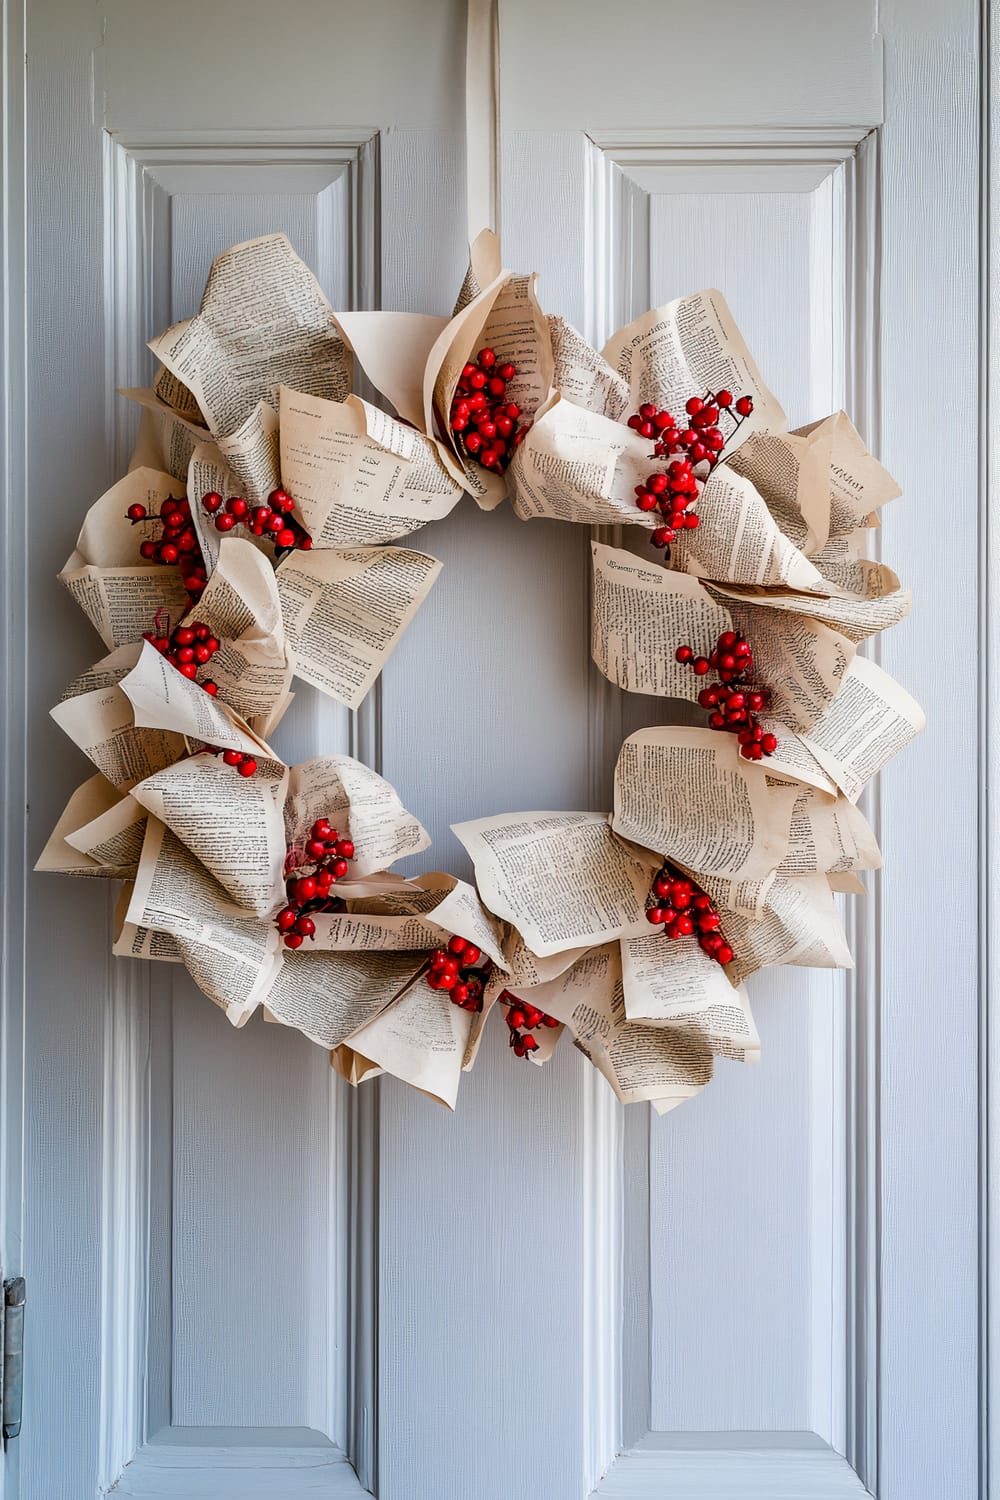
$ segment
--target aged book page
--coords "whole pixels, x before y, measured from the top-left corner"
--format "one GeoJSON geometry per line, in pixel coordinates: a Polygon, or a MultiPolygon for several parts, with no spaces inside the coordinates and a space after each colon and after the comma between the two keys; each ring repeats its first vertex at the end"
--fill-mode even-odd
{"type": "Polygon", "coordinates": [[[650,877],[649,868],[612,833],[603,814],[551,812],[501,815],[453,825],[453,830],[473,859],[478,889],[486,906],[494,915],[516,927],[533,954],[543,957],[568,949],[602,943],[625,932],[643,930],[645,902],[650,877]]]}
{"type": "Polygon", "coordinates": [[[351,357],[337,330],[330,307],[313,275],[299,258],[284,234],[272,234],[231,247],[213,262],[198,316],[177,324],[149,342],[149,347],[172,374],[190,390],[215,437],[226,437],[237,431],[262,399],[276,408],[278,386],[284,384],[335,400],[344,399],[350,387],[351,357]]]}
{"type": "Polygon", "coordinates": [[[438,577],[442,564],[424,554],[394,547],[297,551],[285,558],[275,574],[296,675],[355,710],[372,687],[388,657],[438,577]]]}
{"type": "Polygon", "coordinates": [[[282,387],[280,391],[281,472],[284,484],[295,499],[297,513],[317,547],[369,545],[393,541],[450,512],[464,492],[440,461],[437,445],[415,430],[353,395],[342,402],[331,402],[282,387]]]}

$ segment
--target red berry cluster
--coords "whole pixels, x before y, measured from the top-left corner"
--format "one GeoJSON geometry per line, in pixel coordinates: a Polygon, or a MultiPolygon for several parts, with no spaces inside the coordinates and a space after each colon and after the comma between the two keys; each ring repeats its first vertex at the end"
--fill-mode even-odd
{"type": "Polygon", "coordinates": [[[306,937],[314,938],[315,926],[310,913],[327,912],[342,909],[343,903],[331,893],[337,881],[347,875],[350,861],[355,855],[355,844],[349,839],[342,839],[326,818],[319,818],[313,824],[304,849],[289,848],[285,862],[286,905],[278,912],[275,921],[286,947],[293,950],[300,947],[306,937]]]}
{"type": "Polygon", "coordinates": [[[669,938],[676,939],[697,933],[699,944],[706,953],[722,965],[730,963],[735,955],[721,933],[719,913],[710,896],[691,879],[666,862],[654,878],[646,910],[647,920],[655,926],[660,926],[669,938]]]}
{"type": "Polygon", "coordinates": [[[426,980],[431,989],[447,991],[453,1003],[468,1011],[477,1012],[482,1010],[484,985],[491,968],[489,960],[480,967],[482,955],[479,947],[456,934],[450,939],[446,948],[435,950],[432,954],[426,980]]]}
{"type": "Polygon", "coordinates": [[[733,424],[728,435],[730,439],[754,409],[752,398],[745,395],[735,399],[729,390],[692,397],[685,403],[689,425],[683,428],[671,413],[646,402],[628,420],[628,425],[643,437],[654,440],[653,456],[673,459],[665,472],[655,473],[635,489],[637,507],[644,512],[659,510],[664,523],[651,533],[651,545],[667,550],[680,530],[697,528],[699,516],[689,508],[700,492],[700,485],[719,461],[727,441],[718,424],[724,414],[733,424]],[[701,475],[695,473],[699,465],[706,466],[701,475]]]}
{"type": "Polygon", "coordinates": [[[293,497],[281,488],[269,493],[267,506],[252,507],[243,497],[235,496],[224,501],[222,495],[217,492],[210,492],[202,496],[202,509],[214,518],[215,529],[223,533],[231,532],[238,524],[245,525],[254,537],[268,537],[279,551],[308,550],[312,547],[312,538],[291,515],[294,505],[293,497]]]}
{"type": "Polygon", "coordinates": [[[210,753],[222,756],[224,764],[236,769],[238,773],[245,778],[251,778],[257,771],[257,761],[252,755],[231,749],[221,750],[219,748],[206,745],[204,749],[210,753]]]}
{"type": "Polygon", "coordinates": [[[190,505],[186,498],[169,498],[163,501],[157,514],[150,514],[144,505],[136,502],[128,507],[126,517],[134,526],[145,522],[161,529],[157,538],[148,536],[140,543],[139,554],[142,560],[169,566],[178,565],[182,580],[192,601],[197,601],[204,589],[208,578],[196,533],[191,520],[190,505]]]}
{"type": "Polygon", "coordinates": [[[478,352],[476,363],[466,363],[459,378],[450,409],[450,428],[467,454],[485,468],[503,471],[528,430],[519,426],[520,406],[506,400],[506,385],[518,374],[515,365],[508,363],[498,364],[495,350],[485,347],[478,352]]]}
{"type": "MultiPolygon", "coordinates": [[[[154,630],[143,632],[143,639],[147,641],[188,679],[196,682],[198,672],[220,648],[221,644],[205,623],[195,621],[188,625],[179,625],[172,632],[164,633],[159,610],[154,621],[154,630]]],[[[210,695],[215,696],[218,690],[215,681],[207,680],[198,684],[210,695]]]]}
{"type": "Polygon", "coordinates": [[[674,654],[678,663],[689,664],[696,675],[705,676],[713,668],[720,680],[702,689],[698,696],[698,703],[709,712],[709,724],[712,729],[737,733],[743,757],[749,760],[759,760],[774,753],[778,742],[775,734],[764,731],[756,715],[770,706],[770,690],[752,684],[753,656],[749,642],[735,631],[727,631],[720,634],[715,648],[708,657],[698,656],[689,645],[680,645],[674,654]]]}
{"type": "Polygon", "coordinates": [[[540,1026],[553,1028],[559,1025],[557,1018],[547,1014],[528,1002],[522,1000],[511,992],[504,990],[498,998],[499,1002],[507,1006],[506,1023],[510,1032],[509,1044],[517,1057],[521,1059],[538,1049],[538,1041],[531,1033],[540,1026]]]}

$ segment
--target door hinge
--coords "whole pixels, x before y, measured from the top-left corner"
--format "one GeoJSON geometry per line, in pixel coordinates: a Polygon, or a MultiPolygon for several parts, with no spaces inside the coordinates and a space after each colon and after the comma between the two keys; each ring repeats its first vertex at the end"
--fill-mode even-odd
{"type": "Polygon", "coordinates": [[[3,1282],[3,1304],[0,1331],[2,1335],[2,1365],[0,1369],[0,1411],[2,1415],[2,1438],[4,1447],[20,1434],[22,1413],[24,1313],[26,1298],[24,1277],[16,1277],[3,1282]]]}

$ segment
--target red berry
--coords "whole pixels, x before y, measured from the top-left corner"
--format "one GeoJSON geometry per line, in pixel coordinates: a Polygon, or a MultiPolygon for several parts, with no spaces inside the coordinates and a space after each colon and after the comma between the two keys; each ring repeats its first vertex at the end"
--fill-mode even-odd
{"type": "Polygon", "coordinates": [[[242,760],[237,769],[239,774],[245,778],[251,777],[256,773],[257,767],[257,761],[251,757],[247,756],[242,760]]]}

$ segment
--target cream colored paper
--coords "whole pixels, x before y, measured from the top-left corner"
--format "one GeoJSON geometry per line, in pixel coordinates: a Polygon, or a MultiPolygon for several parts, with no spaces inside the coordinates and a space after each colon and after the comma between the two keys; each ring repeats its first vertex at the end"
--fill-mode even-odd
{"type": "Polygon", "coordinates": [[[120,690],[129,702],[137,731],[155,729],[183,736],[195,746],[207,745],[216,748],[236,750],[255,758],[262,755],[281,764],[273,752],[234,712],[180,672],[149,643],[145,641],[137,665],[122,679],[120,690]]]}
{"type": "Polygon", "coordinates": [[[926,720],[921,708],[907,692],[871,660],[856,657],[828,711],[803,738],[804,744],[836,784],[853,803],[857,801],[867,781],[925,727],[926,720]]]}
{"type": "Polygon", "coordinates": [[[819,872],[838,874],[881,867],[881,854],[873,832],[860,810],[843,795],[832,801],[811,789],[803,789],[797,797],[793,811],[788,850],[779,868],[779,873],[788,877],[819,872]]]}
{"type": "Polygon", "coordinates": [[[334,315],[342,337],[374,388],[391,403],[402,420],[419,429],[424,423],[424,372],[431,350],[449,323],[449,318],[424,314],[386,311],[339,313],[334,315]]]}
{"type": "Polygon", "coordinates": [[[157,398],[172,410],[192,422],[204,425],[204,417],[191,391],[168,370],[163,366],[159,366],[153,384],[153,390],[157,398]]]}
{"type": "Polygon", "coordinates": [[[164,499],[181,497],[184,489],[167,473],[141,467],[129,473],[92,505],[87,514],[75,548],[58,578],[85,613],[109,649],[140,639],[144,631],[153,629],[157,612],[164,611],[175,623],[188,607],[188,596],[177,567],[143,563],[139,554],[140,543],[156,531],[151,522],[132,525],[125,515],[129,506],[142,503],[150,515],[157,515],[164,499]]]}
{"type": "Polygon", "coordinates": [[[782,533],[802,552],[808,555],[826,545],[830,530],[830,491],[832,460],[832,425],[836,419],[830,418],[802,434],[783,432],[755,432],[726,461],[730,468],[750,481],[761,496],[782,533]]]}
{"type": "Polygon", "coordinates": [[[473,1016],[452,1003],[445,993],[433,990],[418,978],[402,996],[373,1019],[350,1036],[350,1046],[357,1053],[383,1070],[439,1100],[454,1110],[473,1016]]]}
{"type": "Polygon", "coordinates": [[[745,990],[732,987],[723,968],[702,950],[693,936],[671,940],[660,931],[621,940],[621,950],[625,1012],[629,1020],[644,1020],[654,1025],[690,1031],[713,1053],[742,1061],[755,1060],[761,1048],[745,990]]]}
{"type": "Polygon", "coordinates": [[[553,356],[553,385],[566,399],[617,422],[625,420],[630,413],[629,385],[584,338],[573,326],[558,316],[549,316],[548,320],[553,356]]]}
{"type": "Polygon", "coordinates": [[[274,571],[267,559],[247,541],[227,537],[223,542],[217,564],[197,604],[192,607],[187,621],[206,623],[222,644],[202,670],[203,677],[215,681],[221,700],[262,735],[270,734],[290,701],[289,689],[292,673],[274,571]]]}
{"type": "Polygon", "coordinates": [[[406,810],[394,789],[374,771],[348,756],[318,757],[292,767],[285,812],[287,846],[302,847],[308,839],[310,826],[318,819],[326,817],[341,835],[353,839],[356,850],[348,879],[356,880],[388,868],[395,861],[428,848],[431,839],[415,817],[406,810]]]}
{"type": "Polygon", "coordinates": [[[529,993],[530,1001],[568,1026],[576,1043],[604,1075],[623,1103],[655,1099],[680,1101],[690,1097],[712,1077],[712,1051],[695,1033],[679,1028],[672,1030],[643,1022],[630,1021],[626,1015],[619,945],[607,944],[594,949],[560,977],[529,993]]]}
{"type": "Polygon", "coordinates": [[[97,774],[90,778],[73,793],[34,867],[36,871],[129,880],[134,875],[141,850],[145,812],[129,797],[125,797],[101,775],[97,774]]]}
{"type": "Polygon", "coordinates": [[[827,586],[817,567],[781,532],[765,502],[751,483],[727,464],[720,464],[706,480],[692,509],[700,516],[698,528],[681,532],[672,548],[672,564],[704,578],[722,582],[777,585],[784,584],[805,591],[827,592],[827,586]]]}
{"type": "MultiPolygon", "coordinates": [[[[520,406],[522,423],[531,421],[552,387],[552,360],[547,323],[538,303],[535,276],[519,276],[501,270],[448,323],[429,352],[424,377],[423,431],[428,435],[443,434],[442,458],[455,478],[473,495],[482,508],[493,509],[505,496],[505,480],[502,474],[493,473],[461,454],[450,433],[449,418],[451,401],[464,365],[483,347],[492,347],[501,361],[513,363],[518,373],[507,386],[507,400],[520,406]]],[[[495,257],[486,251],[489,235],[485,241],[473,247],[473,263],[482,249],[484,266],[495,257]]]]}
{"type": "Polygon", "coordinates": [[[198,316],[169,328],[148,345],[167,368],[191,391],[215,437],[234,434],[262,400],[276,407],[278,386],[285,383],[332,400],[342,400],[350,386],[350,357],[333,321],[332,310],[313,275],[299,258],[284,234],[272,234],[231,247],[213,262],[198,316]]]}
{"type": "Polygon", "coordinates": [[[171,830],[216,878],[234,903],[266,918],[284,897],[283,866],[285,853],[284,804],[289,772],[269,761],[253,778],[243,778],[220,758],[206,753],[191,757],[154,775],[133,789],[135,799],[171,830]]]}
{"type": "Polygon", "coordinates": [[[594,542],[592,548],[591,655],[599,670],[612,682],[627,691],[694,700],[706,681],[675,660],[676,647],[690,643],[696,655],[709,655],[719,635],[732,627],[728,611],[690,574],[673,571],[631,553],[594,542]]]}
{"type": "Polygon", "coordinates": [[[602,814],[549,812],[501,815],[453,825],[453,830],[474,861],[478,891],[490,912],[516,927],[531,951],[542,958],[566,949],[600,943],[641,928],[650,870],[615,838],[602,814]]]}
{"type": "Polygon", "coordinates": [[[186,752],[183,737],[161,726],[139,727],[135,721],[133,705],[120,686],[114,685],[84,693],[62,702],[51,710],[51,716],[55,721],[112,784],[122,792],[129,791],[137,783],[178,759],[186,752]]]}
{"type": "Polygon", "coordinates": [[[438,576],[442,564],[423,554],[398,547],[322,550],[291,553],[276,571],[277,584],[296,675],[355,710],[373,685],[390,654],[438,576]]]}
{"type": "Polygon", "coordinates": [[[659,519],[637,510],[634,487],[644,482],[654,465],[648,443],[625,424],[577,406],[554,391],[536,414],[535,420],[507,470],[507,484],[513,508],[521,519],[548,518],[590,526],[630,524],[652,529],[659,519]]]}
{"type": "Polygon", "coordinates": [[[201,989],[234,1020],[244,1018],[266,997],[282,963],[280,937],[274,925],[240,908],[198,858],[163,824],[150,817],[138,872],[125,919],[131,926],[170,934],[176,941],[180,955],[201,989]]]}
{"type": "Polygon", "coordinates": [[[221,458],[237,478],[237,492],[254,505],[266,505],[269,494],[280,485],[278,420],[278,387],[270,400],[260,400],[235,431],[216,440],[221,458]]]}
{"type": "Polygon", "coordinates": [[[142,647],[140,640],[116,649],[76,676],[64,689],[61,695],[62,702],[99,689],[105,689],[119,684],[137,663],[142,647]]]}
{"type": "Polygon", "coordinates": [[[160,401],[151,388],[123,388],[116,393],[140,408],[140,418],[137,442],[129,463],[129,472],[142,467],[164,471],[183,483],[186,478],[192,454],[198,445],[205,442],[208,436],[205,427],[183,417],[160,401]]]}
{"type": "Polygon", "coordinates": [[[624,838],[674,860],[693,871],[742,880],[761,880],[776,869],[786,852],[796,787],[770,783],[740,756],[735,736],[706,730],[665,726],[638,731],[624,741],[616,766],[613,829],[624,838]]]}
{"type": "Polygon", "coordinates": [[[748,605],[726,595],[734,627],[750,641],[754,658],[753,681],[771,689],[768,716],[795,732],[807,732],[829,708],[855,656],[855,643],[827,626],[804,615],[769,609],[761,598],[748,605]]]}
{"type": "Polygon", "coordinates": [[[735,912],[721,911],[722,929],[734,951],[734,960],[726,966],[727,976],[733,984],[740,984],[763,967],[780,964],[811,967],[853,968],[853,962],[832,891],[825,873],[793,878],[777,877],[770,890],[763,920],[754,920],[735,912]]]}
{"type": "MultiPolygon", "coordinates": [[[[725,601],[806,617],[825,625],[855,645],[873,635],[898,623],[910,612],[911,592],[898,587],[896,576],[876,563],[864,567],[859,563],[851,563],[851,577],[863,586],[870,579],[876,586],[893,581],[894,585],[888,592],[879,592],[869,596],[836,594],[827,598],[776,588],[765,588],[730,584],[713,586],[713,591],[725,601]],[[876,577],[868,569],[878,569],[876,577]]],[[[829,583],[834,581],[824,569],[824,578],[829,583]]]]}
{"type": "Polygon", "coordinates": [[[787,426],[784,413],[773,394],[767,389],[721,293],[713,289],[682,297],[660,308],[649,311],[613,335],[603,350],[603,357],[629,387],[631,412],[647,401],[669,410],[675,417],[682,417],[687,398],[728,387],[734,395],[750,395],[755,403],[752,415],[740,428],[736,443],[744,441],[755,431],[763,429],[780,430],[787,426]]]}
{"type": "Polygon", "coordinates": [[[352,395],[343,402],[331,402],[282,387],[279,394],[281,469],[283,483],[296,501],[296,511],[317,547],[370,545],[396,540],[449,513],[461,498],[463,489],[440,462],[437,445],[417,431],[352,395]]]}
{"type": "Polygon", "coordinates": [[[821,431],[830,445],[830,466],[827,476],[829,491],[829,536],[835,537],[847,534],[858,528],[871,526],[873,513],[901,493],[894,479],[869,451],[845,412],[841,411],[798,430],[792,435],[811,438],[821,431]]]}
{"type": "Polygon", "coordinates": [[[351,1041],[355,1034],[401,996],[425,964],[426,954],[401,952],[326,953],[287,952],[267,998],[268,1011],[283,1024],[294,1027],[319,1044],[330,1049],[351,1041]]]}

